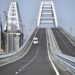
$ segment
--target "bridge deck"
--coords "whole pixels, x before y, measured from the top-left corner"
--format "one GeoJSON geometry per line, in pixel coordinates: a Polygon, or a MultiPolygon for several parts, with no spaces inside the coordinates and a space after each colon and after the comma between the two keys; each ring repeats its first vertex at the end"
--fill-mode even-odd
{"type": "Polygon", "coordinates": [[[5,66],[0,67],[0,74],[3,75],[7,75],[5,74],[10,75],[17,75],[15,74],[22,75],[51,75],[49,74],[53,75],[57,75],[56,74],[48,58],[47,49],[46,37],[46,33],[45,29],[39,29],[37,35],[35,36],[37,36],[39,40],[39,44],[37,45],[35,45],[33,44],[30,49],[28,53],[21,59],[13,63],[9,64],[5,66]]]}
{"type": "Polygon", "coordinates": [[[65,55],[75,56],[75,46],[72,45],[72,44],[62,32],[57,28],[52,28],[52,30],[56,39],[57,42],[60,49],[62,53],[67,54],[65,55]]]}

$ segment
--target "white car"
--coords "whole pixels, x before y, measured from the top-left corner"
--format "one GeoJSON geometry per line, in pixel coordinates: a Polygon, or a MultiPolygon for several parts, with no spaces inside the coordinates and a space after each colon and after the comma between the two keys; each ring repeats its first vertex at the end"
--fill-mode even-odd
{"type": "Polygon", "coordinates": [[[35,37],[33,39],[33,44],[38,44],[38,39],[39,38],[35,37]]]}

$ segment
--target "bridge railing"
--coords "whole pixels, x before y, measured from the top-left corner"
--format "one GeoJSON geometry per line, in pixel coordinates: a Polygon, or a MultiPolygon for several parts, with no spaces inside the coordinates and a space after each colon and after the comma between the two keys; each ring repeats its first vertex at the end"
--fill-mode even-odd
{"type": "Polygon", "coordinates": [[[59,48],[55,38],[51,29],[47,29],[47,33],[49,38],[49,41],[52,42],[51,45],[53,50],[54,50],[61,53],[61,50],[59,48]]]}
{"type": "Polygon", "coordinates": [[[67,55],[54,53],[56,57],[57,60],[68,70],[74,75],[75,73],[75,58],[67,55]]]}
{"type": "Polygon", "coordinates": [[[75,37],[74,37],[61,27],[58,27],[58,28],[62,33],[66,35],[66,37],[68,37],[74,45],[75,43],[75,37]]]}
{"type": "Polygon", "coordinates": [[[53,34],[51,29],[47,29],[47,36],[48,36],[47,40],[48,40],[48,49],[49,49],[49,53],[50,53],[50,55],[53,55],[51,57],[53,56],[54,59],[56,59],[57,62],[61,64],[74,75],[75,74],[75,58],[71,56],[66,55],[61,52],[60,52],[60,50],[57,45],[56,45],[57,43],[56,44],[54,39],[55,39],[54,34],[53,34]],[[56,48],[55,45],[56,45],[56,48]],[[53,37],[54,37],[54,38],[53,37]],[[58,49],[59,49],[59,50],[58,49]],[[57,50],[58,50],[58,51],[57,50]]]}

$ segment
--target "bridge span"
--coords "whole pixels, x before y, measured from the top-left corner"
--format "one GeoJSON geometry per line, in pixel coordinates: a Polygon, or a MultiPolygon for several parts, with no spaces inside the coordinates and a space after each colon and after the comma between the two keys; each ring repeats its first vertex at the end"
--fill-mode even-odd
{"type": "Polygon", "coordinates": [[[52,28],[52,30],[58,45],[62,53],[70,56],[74,56],[75,58],[75,47],[71,42],[68,37],[64,34],[63,34],[62,30],[61,32],[58,28],[52,28]]]}
{"type": "Polygon", "coordinates": [[[46,29],[44,28],[40,28],[42,29],[38,29],[38,31],[36,35],[34,36],[38,37],[39,41],[39,44],[38,45],[32,44],[32,45],[26,55],[22,58],[14,62],[1,67],[0,68],[0,74],[3,75],[7,75],[5,74],[10,75],[31,75],[29,74],[34,75],[39,75],[37,74],[42,75],[51,75],[49,74],[54,75],[64,75],[62,74],[67,75],[71,75],[66,68],[59,63],[58,62],[53,55],[53,53],[52,52],[48,53],[48,45],[47,47],[48,41],[48,36],[46,32],[46,29]],[[56,67],[56,71],[55,69],[56,67]]]}

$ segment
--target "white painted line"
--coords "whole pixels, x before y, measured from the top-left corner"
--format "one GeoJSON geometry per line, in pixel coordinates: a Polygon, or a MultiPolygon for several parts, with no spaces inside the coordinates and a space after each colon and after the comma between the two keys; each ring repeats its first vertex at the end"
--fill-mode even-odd
{"type": "Polygon", "coordinates": [[[52,60],[50,57],[49,50],[48,52],[48,56],[51,63],[56,73],[56,75],[61,75],[59,73],[52,60]]]}
{"type": "Polygon", "coordinates": [[[21,71],[33,62],[37,57],[39,49],[39,44],[36,52],[34,56],[30,61],[29,59],[29,62],[25,64],[21,67],[22,68],[18,70],[21,71]]]}
{"type": "Polygon", "coordinates": [[[56,75],[60,75],[59,71],[58,71],[53,62],[50,56],[48,45],[47,35],[47,31],[46,30],[46,34],[47,46],[47,50],[49,59],[55,71],[56,75]]]}
{"type": "Polygon", "coordinates": [[[19,71],[22,71],[22,69],[19,69],[19,71]]]}
{"type": "Polygon", "coordinates": [[[21,68],[24,69],[24,67],[21,68]]]}
{"type": "MultiPolygon", "coordinates": [[[[19,70],[20,73],[23,69],[24,71],[24,67],[25,68],[33,62],[36,58],[39,50],[39,45],[38,48],[34,57],[26,64],[22,66],[19,70]]],[[[18,74],[18,72],[15,73],[18,74]]]]}
{"type": "Polygon", "coordinates": [[[18,74],[18,72],[14,72],[17,74],[18,74]]]}
{"type": "Polygon", "coordinates": [[[24,69],[26,67],[33,62],[36,58],[39,50],[39,48],[38,48],[35,55],[28,63],[23,66],[24,69]]]}
{"type": "MultiPolygon", "coordinates": [[[[49,37],[49,41],[51,38],[54,48],[55,51],[53,52],[57,52],[58,54],[58,52],[61,53],[62,53],[61,50],[60,50],[55,37],[53,33],[52,29],[50,30],[49,28],[48,33],[49,35],[50,33],[49,37]]],[[[53,50],[52,49],[52,51],[53,51],[53,50]]]]}

